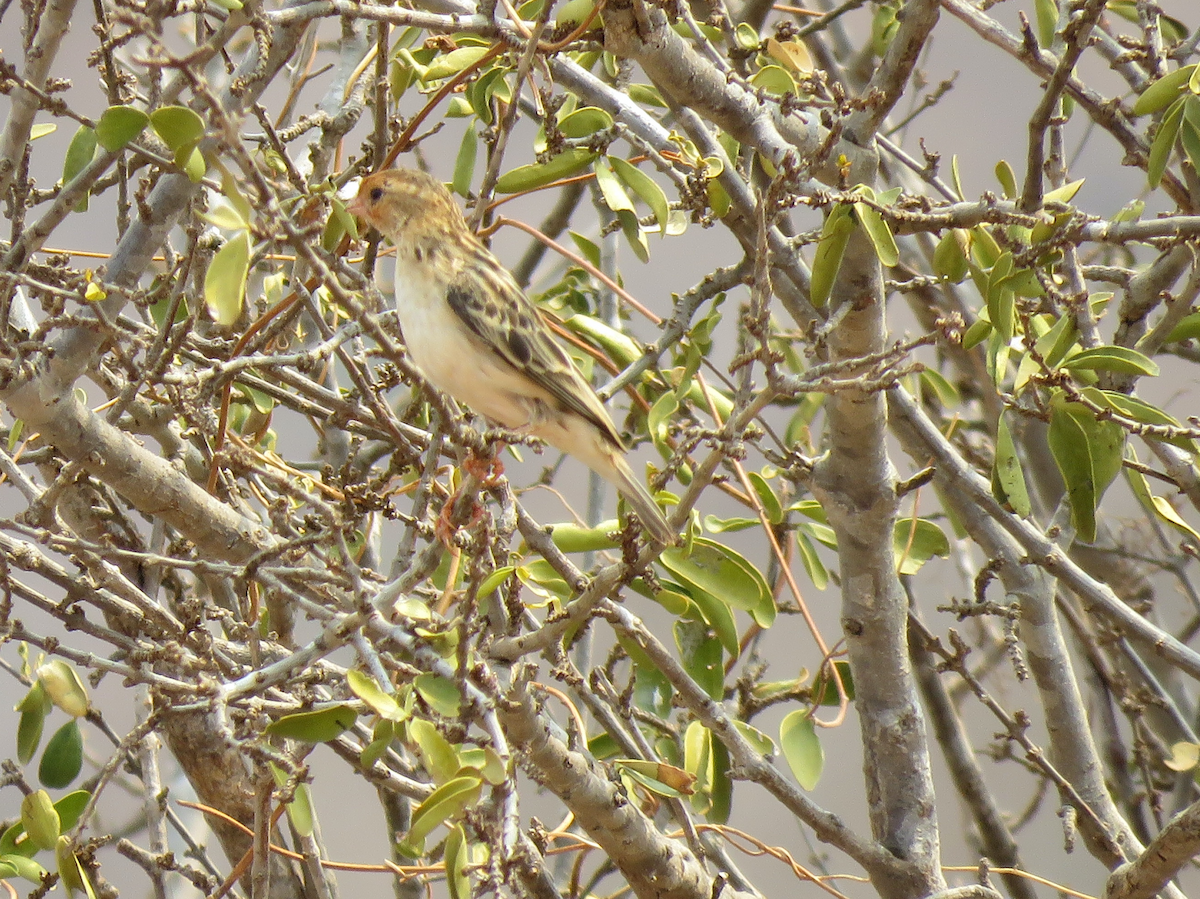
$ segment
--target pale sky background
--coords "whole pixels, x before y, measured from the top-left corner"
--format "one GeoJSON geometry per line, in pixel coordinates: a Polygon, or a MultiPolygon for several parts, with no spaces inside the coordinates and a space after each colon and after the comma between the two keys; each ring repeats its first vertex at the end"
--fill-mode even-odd
{"type": "MultiPolygon", "coordinates": [[[[915,154],[920,136],[929,150],[941,153],[946,176],[951,155],[958,153],[967,197],[998,188],[991,169],[1000,158],[1007,159],[1021,177],[1025,152],[1026,122],[1039,97],[1038,81],[1002,51],[986,44],[950,15],[944,14],[922,65],[929,88],[958,71],[957,85],[937,106],[923,114],[903,135],[906,148],[915,154]]],[[[322,746],[310,758],[316,780],[312,787],[330,857],[344,861],[378,862],[386,856],[385,834],[373,789],[322,746]]],[[[682,292],[713,266],[736,263],[741,252],[720,224],[707,232],[693,225],[682,239],[651,239],[652,261],[643,267],[623,251],[622,272],[629,290],[658,313],[670,311],[670,294],[682,292]]],[[[1019,835],[1028,868],[1096,896],[1102,890],[1105,871],[1082,847],[1065,856],[1053,796],[1032,826],[1019,835]]],[[[1091,213],[1109,216],[1144,189],[1144,173],[1120,165],[1120,149],[1098,130],[1086,144],[1073,175],[1089,179],[1074,202],[1091,213]]],[[[829,766],[813,800],[844,816],[849,825],[866,833],[858,728],[852,718],[841,730],[821,732],[829,766]]],[[[786,847],[801,863],[811,866],[809,835],[758,787],[742,784],[736,789],[733,824],[786,847]]],[[[105,105],[93,72],[81,63],[95,46],[89,6],[80,4],[76,23],[61,54],[61,61],[79,61],[70,101],[95,116],[105,105]],[[91,90],[90,108],[80,98],[91,90]]],[[[799,666],[817,662],[808,636],[798,637],[793,620],[784,619],[762,640],[762,653],[772,661],[771,678],[792,677],[799,666]]],[[[53,236],[57,244],[108,253],[113,248],[112,215],[103,201],[85,215],[75,215],[53,236]]],[[[945,798],[953,795],[938,759],[938,775],[944,863],[970,865],[978,860],[959,838],[966,822],[945,798]]],[[[54,135],[36,142],[32,172],[43,187],[59,179],[65,147],[74,129],[67,123],[54,135]]],[[[754,882],[773,893],[816,888],[797,885],[781,863],[733,854],[754,882]]],[[[118,734],[132,725],[132,694],[108,677],[96,697],[118,734]]],[[[105,874],[128,898],[150,894],[145,876],[106,848],[101,854],[105,874]]],[[[1157,386],[1176,415],[1196,411],[1196,372],[1186,372],[1190,381],[1162,378],[1157,386]]],[[[1023,808],[1033,780],[1023,774],[1007,789],[997,779],[1013,769],[985,763],[985,774],[1013,813],[1023,808]]],[[[828,636],[838,634],[838,597],[833,587],[821,593],[801,583],[828,636]]],[[[338,874],[344,896],[390,896],[390,885],[379,875],[338,874]]],[[[445,130],[446,153],[428,151],[435,173],[447,179],[465,122],[452,119],[445,130]]],[[[0,27],[0,47],[7,62],[20,62],[19,9],[9,9],[0,27]]],[[[928,598],[927,611],[966,590],[949,561],[930,562],[944,573],[945,593],[928,598]]],[[[493,247],[502,260],[515,263],[525,245],[524,238],[511,231],[498,235],[493,247]]],[[[1009,709],[1038,706],[1031,688],[1011,686],[997,698],[1009,709]]],[[[539,222],[544,198],[508,204],[504,214],[539,222]]],[[[1167,0],[1161,7],[1195,27],[1198,8],[1192,0],[1167,0]]],[[[1011,27],[1020,8],[1032,13],[1032,3],[1009,1],[990,11],[1011,27]]],[[[0,675],[0,707],[11,708],[23,691],[8,677],[0,675]]],[[[557,823],[555,802],[538,809],[523,791],[523,814],[537,813],[549,825],[557,823]]],[[[11,789],[0,791],[0,820],[17,814],[18,793],[11,789]]],[[[900,299],[892,298],[892,327],[898,334],[912,324],[900,299]]],[[[84,726],[87,748],[99,758],[106,757],[110,747],[84,726]]],[[[1085,80],[1104,91],[1117,84],[1116,75],[1097,76],[1085,65],[1085,80]]],[[[784,709],[778,709],[754,721],[759,728],[775,734],[784,709]]],[[[977,704],[967,702],[966,713],[981,724],[981,735],[999,729],[983,718],[977,704]]],[[[867,27],[870,11],[866,8],[847,17],[857,32],[867,27]]],[[[872,895],[870,888],[842,881],[838,887],[853,896],[872,895]]],[[[1084,136],[1082,115],[1070,127],[1073,151],[1084,136]]],[[[833,857],[829,870],[858,872],[845,858],[833,857]]],[[[18,613],[35,629],[45,624],[18,603],[18,613]]],[[[914,468],[897,450],[895,461],[903,473],[914,468]]],[[[47,725],[47,737],[64,719],[57,711],[47,725]]],[[[726,303],[728,325],[742,293],[726,303]]],[[[304,96],[310,104],[320,98],[321,83],[304,96]]],[[[528,145],[514,141],[512,154],[528,154],[528,145]]],[[[1187,874],[1188,887],[1200,889],[1200,876],[1187,874]]],[[[2,649],[7,661],[16,663],[15,647],[2,649]]],[[[914,95],[900,105],[901,115],[920,97],[914,95]]],[[[0,757],[13,753],[11,743],[0,748],[0,757]]],[[[7,99],[0,96],[0,115],[7,113],[7,99]]],[[[616,889],[616,879],[603,882],[604,890],[616,889]]],[[[932,623],[941,630],[948,623],[943,616],[932,623]]],[[[101,809],[108,816],[115,791],[101,809]]],[[[116,827],[111,817],[102,826],[116,827]]],[[[76,634],[70,640],[86,645],[76,634]]]]}

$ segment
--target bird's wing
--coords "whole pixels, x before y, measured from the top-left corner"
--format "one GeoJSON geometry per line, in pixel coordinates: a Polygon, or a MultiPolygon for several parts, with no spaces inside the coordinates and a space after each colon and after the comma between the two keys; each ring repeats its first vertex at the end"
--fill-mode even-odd
{"type": "Polygon", "coordinates": [[[447,300],[452,310],[486,346],[568,410],[590,421],[617,447],[623,449],[623,443],[601,402],[564,350],[556,341],[535,305],[526,296],[509,272],[481,244],[474,248],[474,264],[463,266],[456,274],[447,290],[447,300]]]}

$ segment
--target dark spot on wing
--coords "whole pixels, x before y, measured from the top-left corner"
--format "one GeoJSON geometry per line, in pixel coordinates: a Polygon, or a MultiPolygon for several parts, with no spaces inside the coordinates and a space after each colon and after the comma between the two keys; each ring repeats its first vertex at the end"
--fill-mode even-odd
{"type": "Polygon", "coordinates": [[[520,331],[514,330],[509,330],[506,336],[507,343],[514,356],[524,365],[528,365],[532,358],[532,348],[530,343],[527,339],[520,331]]]}
{"type": "Polygon", "coordinates": [[[458,317],[478,336],[483,337],[486,341],[486,336],[481,329],[479,319],[485,304],[478,293],[465,288],[460,283],[452,283],[447,290],[447,302],[458,317]]]}

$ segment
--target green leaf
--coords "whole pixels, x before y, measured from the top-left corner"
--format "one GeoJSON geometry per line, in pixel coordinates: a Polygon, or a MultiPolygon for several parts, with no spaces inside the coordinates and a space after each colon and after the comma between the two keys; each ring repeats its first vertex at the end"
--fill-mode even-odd
{"type": "Polygon", "coordinates": [[[949,543],[943,531],[934,522],[922,518],[912,519],[899,519],[894,525],[894,548],[898,563],[898,573],[902,575],[913,575],[933,556],[944,557],[949,555],[949,543]]]}
{"type": "Polygon", "coordinates": [[[32,125],[30,133],[30,142],[54,133],[57,129],[57,125],[53,123],[41,123],[32,125]]]}
{"type": "Polygon", "coordinates": [[[38,667],[37,672],[38,680],[51,702],[69,715],[76,718],[86,715],[89,707],[88,693],[74,668],[63,659],[53,659],[38,667]]]}
{"type": "Polygon", "coordinates": [[[1193,312],[1181,319],[1168,336],[1166,341],[1171,342],[1196,339],[1200,337],[1200,312],[1193,312]]]}
{"type": "Polygon", "coordinates": [[[12,874],[0,874],[0,878],[18,876],[32,883],[40,885],[44,876],[48,873],[39,863],[23,856],[17,855],[0,856],[0,868],[11,868],[12,874]]]}
{"type": "Polygon", "coordinates": [[[664,236],[666,235],[669,218],[669,204],[665,193],[651,177],[627,161],[619,157],[608,157],[616,175],[637,194],[640,199],[645,202],[654,214],[664,236]]]}
{"type": "Polygon", "coordinates": [[[476,802],[481,791],[483,780],[477,775],[467,775],[454,778],[440,786],[421,803],[414,812],[411,827],[402,844],[406,854],[416,857],[424,854],[423,850],[425,839],[436,827],[476,802]]]}
{"type": "Polygon", "coordinates": [[[1133,375],[1144,375],[1154,377],[1160,374],[1159,366],[1151,359],[1138,351],[1120,346],[1102,346],[1083,350],[1059,364],[1061,368],[1072,370],[1110,371],[1133,375]]]}
{"type": "Polygon", "coordinates": [[[413,682],[418,692],[433,710],[446,717],[457,717],[460,712],[461,698],[458,686],[450,680],[435,674],[425,673],[416,677],[413,682]]]}
{"type": "Polygon", "coordinates": [[[421,718],[413,718],[408,724],[407,729],[409,740],[413,743],[425,769],[437,784],[446,783],[456,776],[463,764],[459,754],[440,732],[434,724],[421,718]]]}
{"type": "Polygon", "coordinates": [[[425,82],[437,81],[455,75],[474,64],[490,51],[490,47],[485,45],[471,45],[457,48],[434,59],[421,75],[421,80],[425,82]]]}
{"type": "Polygon", "coordinates": [[[595,267],[599,268],[601,264],[601,254],[600,249],[593,241],[574,231],[569,231],[570,236],[583,257],[595,267]]]}
{"type": "Polygon", "coordinates": [[[1066,486],[1074,524],[1081,540],[1092,543],[1096,536],[1095,512],[1102,496],[1120,470],[1125,438],[1125,431],[1115,422],[1098,422],[1084,406],[1070,402],[1060,393],[1052,398],[1048,443],[1066,486]]]}
{"type": "Polygon", "coordinates": [[[556,27],[569,26],[573,28],[577,27],[587,20],[595,7],[595,0],[569,0],[557,8],[555,23],[556,27]]]}
{"type": "Polygon", "coordinates": [[[1054,0],[1035,0],[1035,9],[1039,46],[1044,49],[1049,47],[1053,44],[1059,16],[1058,4],[1054,0]]]}
{"type": "MultiPolygon", "coordinates": [[[[838,686],[827,667],[823,667],[819,673],[812,689],[817,702],[823,706],[839,706],[841,701],[838,686]]],[[[853,701],[855,697],[855,687],[851,669],[849,663],[844,660],[835,660],[833,665],[840,680],[848,701],[853,701]]]]}
{"type": "Polygon", "coordinates": [[[473,128],[468,126],[464,133],[456,159],[453,177],[451,184],[453,191],[463,197],[468,197],[475,170],[478,147],[478,139],[473,128]]]}
{"type": "Polygon", "coordinates": [[[771,524],[780,524],[783,519],[783,510],[780,502],[766,478],[757,472],[748,472],[747,476],[771,524]]]}
{"type": "Polygon", "coordinates": [[[899,251],[889,226],[878,211],[865,203],[855,203],[855,210],[860,224],[870,240],[878,258],[884,267],[892,267],[899,263],[899,251]]]}
{"type": "Polygon", "coordinates": [[[218,197],[200,217],[206,221],[223,230],[234,231],[245,230],[249,225],[248,219],[234,204],[224,197],[218,197]]]}
{"type": "Polygon", "coordinates": [[[815,788],[820,779],[824,765],[824,752],[816,733],[811,717],[806,710],[794,710],[784,717],[780,727],[780,743],[785,757],[794,776],[802,788],[810,791],[815,788]]]}
{"type": "Polygon", "coordinates": [[[996,455],[992,478],[992,491],[997,501],[1021,518],[1027,518],[1031,512],[1031,504],[1021,465],[1007,420],[1007,414],[1002,414],[999,420],[996,444],[996,455]]]}
{"type": "Polygon", "coordinates": [[[544,163],[521,166],[506,173],[497,180],[496,189],[497,193],[513,193],[527,191],[546,186],[558,180],[575,174],[584,169],[594,161],[598,155],[595,151],[583,148],[570,148],[544,163]]]}
{"type": "MultiPolygon", "coordinates": [[[[315,817],[312,805],[311,794],[306,783],[300,782],[296,784],[292,799],[285,804],[285,810],[290,822],[299,834],[304,837],[311,837],[315,830],[314,823],[315,817]]],[[[267,762],[277,787],[282,790],[287,784],[289,780],[288,774],[272,762],[267,762]]]]}
{"type": "Polygon", "coordinates": [[[357,719],[357,713],[352,706],[341,703],[320,709],[286,715],[268,725],[265,732],[269,734],[295,740],[312,743],[328,742],[335,739],[354,724],[357,719]]]}
{"type": "Polygon", "coordinates": [[[724,697],[724,670],[722,664],[722,645],[703,622],[683,619],[675,621],[673,628],[676,644],[680,653],[680,659],[685,669],[695,682],[715,701],[721,702],[724,697]]]}
{"type": "Polygon", "coordinates": [[[403,721],[407,716],[395,697],[385,692],[371,676],[355,669],[349,669],[347,673],[347,682],[352,692],[361,699],[374,712],[385,719],[393,721],[403,721]]]}
{"type": "Polygon", "coordinates": [[[744,50],[757,50],[761,43],[758,31],[750,24],[746,22],[741,22],[736,27],[734,37],[739,47],[744,50]]]}
{"type": "Polygon", "coordinates": [[[470,880],[467,871],[470,855],[465,833],[461,824],[456,824],[450,831],[444,844],[443,861],[447,876],[447,885],[451,899],[471,899],[472,895],[470,880]]]}
{"type": "Polygon", "coordinates": [[[558,128],[565,137],[573,139],[580,139],[611,129],[614,124],[613,116],[606,111],[597,107],[586,106],[577,109],[563,117],[558,121],[558,128]]]}
{"type": "Polygon", "coordinates": [[[667,441],[669,434],[669,428],[679,408],[679,401],[674,392],[669,391],[664,393],[657,399],[647,415],[647,426],[648,432],[655,445],[670,450],[667,441]]]}
{"type": "Polygon", "coordinates": [[[1151,144],[1147,167],[1148,185],[1152,189],[1158,186],[1169,162],[1171,152],[1174,147],[1183,118],[1184,108],[1183,98],[1180,98],[1166,113],[1151,144]]]}
{"type": "Polygon", "coordinates": [[[619,547],[621,529],[619,521],[614,519],[605,521],[589,528],[570,523],[553,524],[551,532],[551,540],[561,551],[569,553],[591,552],[619,547]]]}
{"type": "Polygon", "coordinates": [[[1065,204],[1069,204],[1084,184],[1087,179],[1079,179],[1047,192],[1043,198],[1043,202],[1046,206],[1052,203],[1065,204]]]}
{"type": "Polygon", "coordinates": [[[797,544],[801,554],[801,560],[810,579],[818,590],[824,590],[829,584],[829,574],[819,556],[815,547],[804,532],[807,526],[802,524],[797,528],[796,533],[797,544]]]}
{"type": "Polygon", "coordinates": [[[61,836],[56,843],[55,850],[56,867],[61,881],[66,888],[69,896],[73,896],[76,891],[84,892],[90,899],[94,899],[94,892],[88,880],[85,872],[75,856],[70,840],[65,836],[61,836]]]}
{"type": "Polygon", "coordinates": [[[615,212],[624,234],[631,248],[640,261],[644,263],[649,262],[649,246],[645,233],[642,229],[636,213],[631,209],[622,209],[615,212]]]}
{"type": "Polygon", "coordinates": [[[73,719],[64,724],[50,739],[43,753],[38,772],[39,780],[43,785],[53,789],[65,788],[78,776],[82,767],[83,755],[82,735],[77,720],[73,719]]]}
{"type": "Polygon", "coordinates": [[[1198,69],[1197,65],[1189,65],[1176,70],[1155,81],[1142,93],[1134,105],[1132,110],[1134,116],[1151,114],[1167,107],[1176,100],[1181,90],[1187,85],[1193,74],[1198,69]]]}
{"type": "MultiPolygon", "coordinates": [[[[1093,388],[1085,388],[1082,392],[1086,397],[1099,405],[1107,407],[1127,418],[1139,423],[1183,429],[1183,424],[1179,420],[1157,407],[1137,397],[1113,391],[1106,391],[1093,388]]],[[[1196,441],[1184,436],[1180,436],[1164,440],[1190,453],[1198,452],[1196,441]]],[[[1158,439],[1147,436],[1147,439],[1158,439]]]]}
{"type": "Polygon", "coordinates": [[[69,831],[75,827],[91,799],[91,793],[86,790],[76,790],[62,797],[53,804],[60,820],[60,830],[64,833],[69,831]]]}
{"type": "Polygon", "coordinates": [[[629,85],[627,89],[628,96],[635,102],[642,105],[651,106],[665,109],[669,106],[663,98],[657,88],[649,84],[635,83],[629,85]]]}
{"type": "Polygon", "coordinates": [[[751,565],[731,549],[709,539],[697,538],[689,551],[679,547],[667,548],[659,558],[660,563],[678,579],[710,594],[731,607],[749,611],[757,607],[761,601],[761,586],[745,569],[751,565]]]}
{"type": "MultiPolygon", "coordinates": [[[[92,161],[95,155],[97,144],[96,132],[88,126],[81,126],[76,132],[68,148],[64,163],[62,180],[64,187],[69,185],[92,161]]],[[[77,212],[86,212],[88,207],[88,195],[85,195],[73,210],[77,212]]]]}
{"type": "Polygon", "coordinates": [[[138,137],[150,121],[149,116],[142,110],[131,106],[120,105],[108,107],[102,115],[96,127],[96,136],[100,145],[110,152],[116,152],[138,137]]]}
{"type": "Polygon", "coordinates": [[[225,327],[232,327],[237,321],[242,311],[248,274],[251,245],[249,233],[244,231],[229,239],[215,254],[205,275],[204,288],[206,305],[215,321],[225,327]]]}
{"type": "Polygon", "coordinates": [[[942,237],[936,246],[933,258],[933,269],[936,274],[954,283],[960,283],[968,274],[968,266],[966,253],[968,242],[967,233],[960,229],[950,229],[942,237]]]}
{"type": "MultiPolygon", "coordinates": [[[[1200,131],[1186,115],[1179,133],[1180,142],[1194,170],[1200,171],[1200,131]]],[[[1196,96],[1188,97],[1189,103],[1193,100],[1200,101],[1196,96]]]]}
{"type": "Polygon", "coordinates": [[[824,307],[830,296],[839,271],[846,247],[855,228],[851,205],[837,203],[826,218],[814,257],[811,280],[810,295],[812,304],[818,308],[824,307]]]}
{"type": "Polygon", "coordinates": [[[1004,192],[1005,198],[1012,199],[1017,196],[1017,189],[1015,175],[1011,166],[1007,161],[1002,159],[995,165],[995,174],[1004,192]]]}
{"type": "Polygon", "coordinates": [[[961,404],[961,396],[957,388],[943,375],[934,368],[925,368],[920,373],[920,379],[922,388],[925,393],[934,395],[940,404],[947,409],[951,409],[961,404]]]}
{"type": "Polygon", "coordinates": [[[61,830],[61,822],[49,795],[43,790],[38,790],[28,794],[22,799],[21,806],[20,820],[33,844],[39,849],[48,851],[53,850],[61,830]]]}
{"type": "Polygon", "coordinates": [[[150,124],[158,135],[176,156],[176,162],[180,165],[179,154],[181,150],[191,150],[203,138],[205,130],[204,120],[194,110],[180,106],[161,107],[150,114],[150,124]]]}
{"type": "Polygon", "coordinates": [[[206,165],[202,154],[198,148],[192,147],[177,152],[175,159],[176,163],[193,183],[199,183],[203,178],[206,172],[206,165]]]}
{"type": "Polygon", "coordinates": [[[379,759],[383,757],[395,737],[395,722],[380,718],[377,722],[373,732],[373,739],[362,752],[359,759],[361,770],[369,771],[379,759]]]}
{"type": "Polygon", "coordinates": [[[777,65],[766,65],[750,76],[749,81],[751,85],[773,95],[782,96],[789,94],[798,94],[798,88],[792,75],[787,69],[777,65]]]}
{"type": "Polygon", "coordinates": [[[607,157],[600,157],[595,160],[593,167],[598,186],[606,204],[610,210],[616,212],[624,210],[633,211],[634,207],[622,184],[613,171],[607,157]]]}
{"type": "Polygon", "coordinates": [[[17,756],[21,764],[27,764],[33,757],[39,745],[43,732],[45,719],[51,708],[51,703],[39,679],[33,685],[15,709],[20,713],[17,731],[17,756]]]}

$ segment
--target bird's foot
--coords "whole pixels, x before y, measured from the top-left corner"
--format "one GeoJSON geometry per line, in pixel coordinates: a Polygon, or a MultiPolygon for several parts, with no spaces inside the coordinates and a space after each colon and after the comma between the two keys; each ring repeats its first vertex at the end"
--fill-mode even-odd
{"type": "Polygon", "coordinates": [[[504,466],[499,457],[498,450],[484,457],[477,455],[472,451],[468,451],[462,463],[462,468],[466,473],[479,480],[484,490],[494,487],[504,472],[504,466]]]}
{"type": "MultiPolygon", "coordinates": [[[[444,504],[436,522],[434,530],[437,539],[448,549],[452,549],[454,545],[454,538],[459,528],[454,521],[454,513],[461,494],[455,493],[444,504]]],[[[485,509],[479,502],[472,500],[472,506],[469,520],[463,526],[472,530],[484,517],[485,509]]]]}

